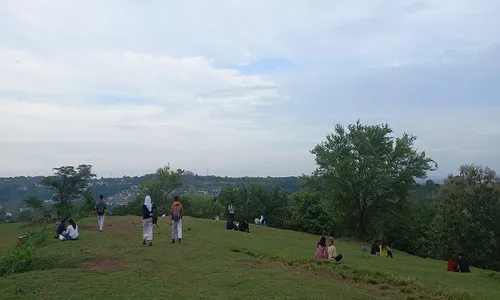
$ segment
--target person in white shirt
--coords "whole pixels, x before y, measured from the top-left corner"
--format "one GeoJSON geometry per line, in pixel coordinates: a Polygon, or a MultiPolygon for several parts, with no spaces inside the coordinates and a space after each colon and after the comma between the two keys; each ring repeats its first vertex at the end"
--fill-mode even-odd
{"type": "Polygon", "coordinates": [[[334,244],[334,239],[333,237],[329,237],[327,241],[327,250],[328,260],[339,262],[340,262],[343,256],[342,255],[337,253],[337,249],[335,245],[334,244]]]}
{"type": "Polygon", "coordinates": [[[66,230],[60,237],[61,240],[77,240],[77,239],[79,235],[78,229],[78,225],[75,223],[73,219],[69,219],[68,222],[69,224],[66,230]]]}
{"type": "Polygon", "coordinates": [[[231,202],[228,207],[228,209],[229,219],[234,220],[235,210],[236,212],[236,207],[233,200],[232,202],[231,200],[231,202]]]}

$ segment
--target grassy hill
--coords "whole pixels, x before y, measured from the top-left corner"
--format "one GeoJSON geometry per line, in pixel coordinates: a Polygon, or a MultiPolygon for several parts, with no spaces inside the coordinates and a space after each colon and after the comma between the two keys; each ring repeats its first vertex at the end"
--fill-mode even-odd
{"type": "MultiPolygon", "coordinates": [[[[30,272],[0,277],[0,299],[17,299],[21,297],[31,299],[160,299],[267,299],[392,299],[497,299],[500,292],[500,274],[473,268],[471,274],[463,274],[446,272],[446,262],[418,258],[396,251],[394,260],[363,254],[360,250],[360,243],[343,240],[337,240],[338,249],[344,256],[343,264],[323,263],[311,260],[318,237],[302,233],[252,226],[250,234],[224,230],[224,223],[186,217],[184,221],[184,240],[182,244],[169,244],[171,227],[165,219],[160,219],[160,229],[155,228],[154,247],[141,245],[142,222],[139,217],[107,217],[105,232],[96,232],[96,219],[87,219],[80,222],[80,240],[61,242],[50,237],[42,244],[29,264],[30,272]]],[[[18,224],[2,224],[0,228],[0,253],[5,254],[16,245],[18,236],[32,229],[18,224]]]]}

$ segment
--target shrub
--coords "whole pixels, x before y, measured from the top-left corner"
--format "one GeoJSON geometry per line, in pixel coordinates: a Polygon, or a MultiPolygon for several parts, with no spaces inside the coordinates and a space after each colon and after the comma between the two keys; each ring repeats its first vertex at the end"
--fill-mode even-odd
{"type": "Polygon", "coordinates": [[[35,251],[38,248],[42,246],[45,241],[45,232],[46,226],[42,230],[36,231],[32,231],[29,233],[22,239],[17,247],[1,256],[0,259],[0,276],[5,276],[17,273],[20,273],[32,270],[33,266],[35,251]]]}

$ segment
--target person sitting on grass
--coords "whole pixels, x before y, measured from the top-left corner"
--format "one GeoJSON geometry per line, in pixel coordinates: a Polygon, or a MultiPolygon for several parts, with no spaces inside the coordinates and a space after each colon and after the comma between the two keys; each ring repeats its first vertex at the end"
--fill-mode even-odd
{"type": "Polygon", "coordinates": [[[65,218],[64,217],[61,221],[56,224],[56,233],[55,237],[56,239],[60,237],[66,229],[66,225],[67,219],[65,218]]]}
{"type": "Polygon", "coordinates": [[[462,273],[471,273],[468,261],[460,255],[458,258],[458,271],[462,273]]]}
{"type": "Polygon", "coordinates": [[[242,219],[244,220],[240,220],[242,221],[238,223],[238,231],[240,231],[250,233],[250,226],[247,221],[248,220],[242,219]]]}
{"type": "Polygon", "coordinates": [[[65,232],[63,232],[61,241],[62,240],[77,240],[79,235],[78,229],[78,225],[75,223],[73,219],[69,219],[68,222],[69,224],[65,232]]]}
{"type": "Polygon", "coordinates": [[[233,230],[235,226],[235,225],[232,219],[228,219],[226,223],[226,229],[229,230],[233,230]]]}
{"type": "Polygon", "coordinates": [[[341,261],[343,257],[342,255],[337,253],[337,249],[335,245],[334,244],[334,239],[333,237],[329,237],[328,239],[327,248],[327,256],[328,260],[339,262],[341,261]]]}
{"type": "Polygon", "coordinates": [[[455,255],[453,257],[449,259],[447,266],[447,271],[458,272],[458,257],[459,256],[455,255]]]}
{"type": "Polygon", "coordinates": [[[326,238],[323,236],[317,244],[315,253],[314,258],[319,259],[327,259],[326,244],[326,238]]]}

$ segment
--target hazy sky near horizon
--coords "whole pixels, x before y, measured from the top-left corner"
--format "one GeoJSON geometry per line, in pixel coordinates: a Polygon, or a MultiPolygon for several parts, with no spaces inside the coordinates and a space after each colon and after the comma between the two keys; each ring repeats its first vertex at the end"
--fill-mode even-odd
{"type": "Polygon", "coordinates": [[[362,123],[376,124],[387,122],[397,133],[408,132],[418,136],[417,146],[439,163],[438,176],[457,171],[461,164],[474,163],[500,169],[500,0],[442,0],[428,1],[374,0],[352,1],[316,0],[301,1],[227,0],[140,1],[124,0],[42,0],[32,1],[0,0],[0,176],[51,174],[52,167],[90,163],[99,176],[137,175],[151,172],[165,164],[199,173],[234,176],[280,176],[310,173],[314,168],[314,158],[309,152],[337,123],[348,124],[360,119],[362,123]]]}

